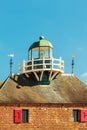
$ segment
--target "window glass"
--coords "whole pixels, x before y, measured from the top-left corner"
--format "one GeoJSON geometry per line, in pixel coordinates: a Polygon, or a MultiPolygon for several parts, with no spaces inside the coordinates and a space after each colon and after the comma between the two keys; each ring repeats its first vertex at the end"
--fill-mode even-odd
{"type": "Polygon", "coordinates": [[[74,122],[78,122],[79,120],[79,110],[73,110],[73,120],[74,122]]]}
{"type": "Polygon", "coordinates": [[[33,59],[38,58],[38,51],[32,51],[32,57],[33,59]]]}
{"type": "Polygon", "coordinates": [[[22,122],[24,123],[28,122],[28,110],[24,109],[22,111],[22,122]]]}

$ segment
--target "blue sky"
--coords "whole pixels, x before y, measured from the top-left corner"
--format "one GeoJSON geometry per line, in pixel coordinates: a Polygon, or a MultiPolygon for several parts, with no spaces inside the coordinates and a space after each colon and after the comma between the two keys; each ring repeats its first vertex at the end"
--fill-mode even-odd
{"type": "Polygon", "coordinates": [[[15,55],[13,59],[13,72],[16,73],[18,72],[18,64],[22,62],[23,59],[27,60],[27,52],[29,47],[33,42],[38,40],[40,35],[44,35],[45,39],[49,40],[53,44],[54,48],[54,56],[55,58],[59,58],[60,56],[64,59],[65,63],[65,73],[71,73],[71,58],[72,54],[76,55],[75,62],[75,75],[84,82],[87,83],[87,62],[86,58],[87,54],[87,0],[4,0],[2,1],[0,0],[0,80],[2,81],[6,79],[6,78],[9,74],[9,59],[8,54],[12,53],[15,55]]]}

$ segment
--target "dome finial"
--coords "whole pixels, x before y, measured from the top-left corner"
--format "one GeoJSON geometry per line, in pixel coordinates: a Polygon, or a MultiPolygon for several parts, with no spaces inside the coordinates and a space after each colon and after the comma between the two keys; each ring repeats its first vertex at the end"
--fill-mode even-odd
{"type": "Polygon", "coordinates": [[[40,36],[39,39],[42,40],[44,39],[44,36],[40,36]]]}

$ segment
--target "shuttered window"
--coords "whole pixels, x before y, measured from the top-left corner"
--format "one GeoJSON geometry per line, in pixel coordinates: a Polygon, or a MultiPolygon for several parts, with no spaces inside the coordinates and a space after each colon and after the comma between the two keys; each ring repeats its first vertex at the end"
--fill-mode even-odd
{"type": "Polygon", "coordinates": [[[73,110],[73,121],[76,122],[87,122],[87,110],[83,110],[85,109],[81,110],[73,110]]]}
{"type": "Polygon", "coordinates": [[[22,109],[24,110],[14,110],[14,123],[28,123],[28,110],[26,109],[22,109]]]}

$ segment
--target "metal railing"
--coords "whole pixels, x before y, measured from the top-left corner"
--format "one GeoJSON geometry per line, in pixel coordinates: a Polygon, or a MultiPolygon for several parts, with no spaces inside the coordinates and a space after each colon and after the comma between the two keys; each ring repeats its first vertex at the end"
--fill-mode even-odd
{"type": "Polygon", "coordinates": [[[21,73],[29,72],[39,70],[44,70],[42,69],[47,70],[52,70],[53,69],[58,71],[58,70],[62,72],[63,74],[64,72],[64,62],[61,57],[59,59],[51,58],[36,59],[29,60],[27,61],[28,62],[24,61],[20,64],[19,64],[18,68],[18,72],[21,73]]]}

